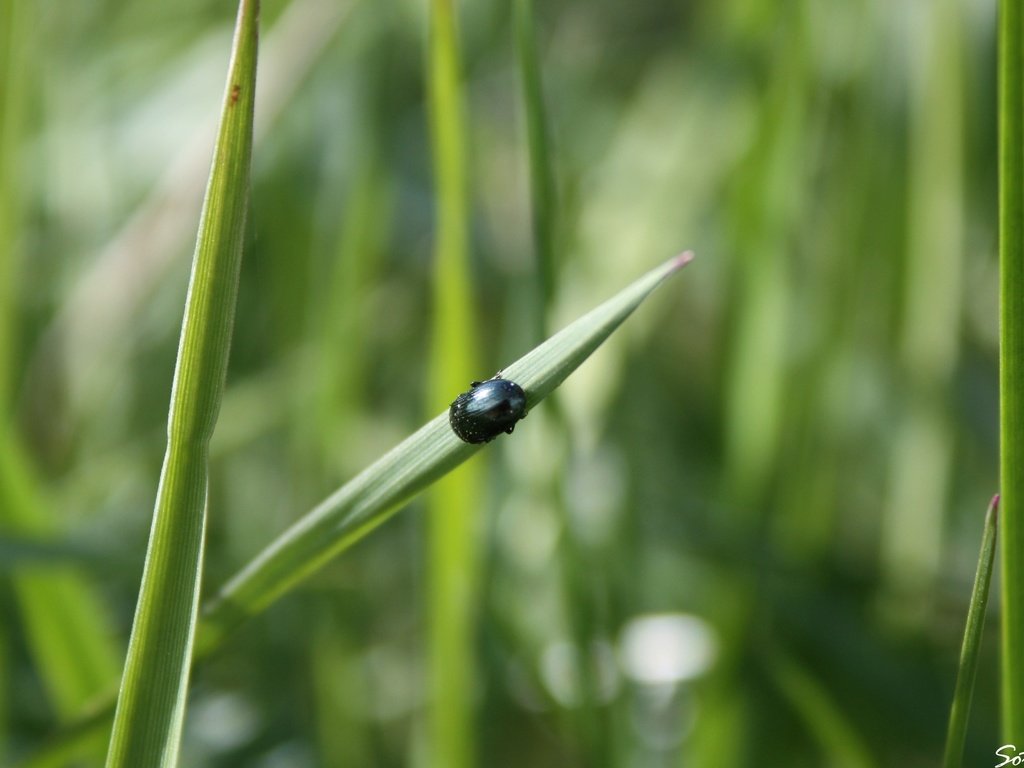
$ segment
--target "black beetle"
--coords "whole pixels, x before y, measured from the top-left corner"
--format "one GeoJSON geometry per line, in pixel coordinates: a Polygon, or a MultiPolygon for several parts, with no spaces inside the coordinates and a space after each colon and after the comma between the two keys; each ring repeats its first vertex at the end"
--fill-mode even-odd
{"type": "Polygon", "coordinates": [[[522,388],[514,382],[501,378],[500,374],[484,382],[472,382],[470,390],[460,395],[452,402],[449,412],[449,422],[455,434],[465,442],[475,444],[489,442],[502,432],[512,434],[516,422],[526,416],[526,396],[522,388]]]}

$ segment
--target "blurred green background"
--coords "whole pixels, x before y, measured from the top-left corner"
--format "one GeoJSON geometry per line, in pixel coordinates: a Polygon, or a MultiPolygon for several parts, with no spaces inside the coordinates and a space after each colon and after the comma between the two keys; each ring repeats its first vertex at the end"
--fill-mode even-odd
{"type": "MultiPolygon", "coordinates": [[[[478,766],[927,766],[939,760],[984,509],[997,484],[994,3],[945,0],[545,0],[535,20],[557,189],[556,277],[549,324],[556,329],[684,247],[699,258],[651,299],[557,394],[475,460],[481,492],[472,587],[476,642],[470,669],[478,766]]],[[[230,43],[233,2],[0,0],[0,682],[0,762],[25,755],[117,678],[129,634],[164,444],[168,398],[184,294],[230,43]]],[[[449,402],[428,400],[435,197],[426,106],[426,1],[264,0],[251,215],[227,393],[214,440],[205,589],[212,592],[301,514],[449,402]]],[[[426,765],[429,554],[422,501],[416,503],[246,627],[194,673],[181,764],[257,768],[426,765]]],[[[466,103],[475,351],[483,379],[535,345],[538,310],[525,131],[510,1],[480,0],[458,4],[466,103]]],[[[990,765],[998,742],[996,632],[988,628],[965,764],[990,765]]]]}

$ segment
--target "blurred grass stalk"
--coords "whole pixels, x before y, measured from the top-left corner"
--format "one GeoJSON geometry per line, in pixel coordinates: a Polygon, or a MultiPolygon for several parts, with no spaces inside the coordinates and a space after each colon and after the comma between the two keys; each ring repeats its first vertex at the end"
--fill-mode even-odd
{"type": "Polygon", "coordinates": [[[156,500],[151,534],[107,760],[108,768],[176,765],[186,698],[199,599],[207,508],[209,441],[216,422],[226,376],[249,197],[257,48],[259,0],[240,0],[221,119],[197,239],[171,395],[167,447],[156,500]]]}
{"type": "Polygon", "coordinates": [[[0,110],[0,428],[5,426],[11,412],[11,391],[14,385],[14,341],[16,267],[22,206],[18,180],[18,165],[25,124],[28,83],[27,70],[31,66],[29,41],[28,20],[33,7],[29,0],[7,0],[0,5],[0,110]]]}
{"type": "Polygon", "coordinates": [[[968,610],[963,642],[948,726],[943,767],[956,768],[962,764],[964,748],[975,679],[981,648],[981,644],[992,573],[995,559],[998,519],[999,496],[995,495],[991,501],[986,514],[982,541],[974,584],[968,610]]]}
{"type": "Polygon", "coordinates": [[[529,162],[530,205],[537,270],[535,270],[538,302],[535,314],[537,325],[534,342],[538,342],[548,335],[547,319],[550,312],[554,294],[557,269],[556,246],[556,231],[559,208],[549,141],[549,132],[536,45],[533,0],[516,0],[513,8],[516,50],[520,72],[520,83],[529,162]]]}
{"type": "MultiPolygon", "coordinates": [[[[729,510],[722,530],[753,541],[764,530],[772,514],[772,481],[784,473],[779,464],[788,389],[792,387],[789,366],[795,296],[789,255],[807,196],[807,170],[813,134],[808,115],[813,85],[809,46],[809,6],[805,3],[790,3],[777,14],[778,25],[759,54],[768,84],[757,106],[757,130],[737,175],[729,217],[734,258],[731,302],[732,326],[723,397],[725,401],[723,491],[729,510]]],[[[741,766],[745,761],[743,745],[755,727],[749,714],[749,696],[742,671],[746,648],[765,585],[752,570],[732,571],[719,587],[711,617],[725,641],[713,672],[701,684],[702,710],[681,755],[680,765],[741,766]]]]}
{"type": "Polygon", "coordinates": [[[999,9],[998,55],[999,167],[1000,340],[1000,487],[1002,514],[1002,588],[1003,640],[1002,655],[1003,741],[1020,744],[1024,739],[1024,28],[1024,15],[1020,0],[1002,0],[999,9]]]}
{"type": "MultiPolygon", "coordinates": [[[[553,435],[564,435],[569,444],[552,453],[558,463],[541,476],[532,478],[540,487],[533,489],[538,497],[548,501],[561,531],[556,552],[562,603],[574,652],[568,658],[570,679],[574,682],[575,707],[568,719],[586,763],[594,768],[614,762],[612,730],[602,715],[598,679],[597,641],[601,634],[594,608],[595,564],[588,561],[593,555],[579,535],[562,486],[575,452],[565,415],[556,396],[543,416],[549,420],[553,435]]],[[[538,343],[548,335],[550,318],[557,288],[559,254],[557,248],[559,207],[537,43],[533,0],[515,0],[513,7],[514,44],[519,67],[523,117],[527,143],[531,222],[534,246],[533,294],[534,302],[532,318],[533,342],[538,343]]]]}
{"type": "MultiPolygon", "coordinates": [[[[304,450],[297,458],[301,467],[313,473],[315,488],[336,476],[340,465],[346,475],[353,469],[354,439],[363,440],[360,418],[368,406],[368,364],[373,356],[373,300],[391,224],[394,201],[386,150],[388,125],[380,94],[389,88],[384,57],[391,56],[391,36],[377,32],[354,67],[359,77],[355,111],[359,116],[355,144],[356,164],[351,174],[344,173],[340,162],[326,163],[320,217],[329,264],[314,272],[316,282],[311,288],[310,352],[303,356],[303,385],[294,389],[305,406],[294,409],[304,450]]],[[[365,618],[350,600],[331,592],[324,597],[310,637],[309,672],[316,703],[314,708],[318,764],[324,768],[342,768],[374,764],[373,729],[351,704],[373,694],[362,670],[367,638],[365,618]]],[[[357,570],[350,574],[350,588],[357,592],[373,592],[373,576],[357,570]]]]}
{"type": "Polygon", "coordinates": [[[782,695],[813,736],[825,758],[825,764],[839,768],[874,768],[878,763],[840,705],[827,687],[793,657],[781,649],[768,658],[767,669],[782,695]]]}
{"type": "MultiPolygon", "coordinates": [[[[477,339],[469,266],[469,221],[465,161],[466,136],[455,0],[432,0],[429,13],[428,62],[428,104],[435,185],[436,226],[434,251],[432,343],[427,397],[429,412],[446,405],[474,379],[484,378],[476,357],[477,339]]],[[[471,464],[440,479],[428,494],[428,613],[429,631],[427,764],[439,768],[467,768],[474,763],[472,703],[477,670],[474,625],[478,588],[478,514],[481,494],[478,468],[471,464]]]]}
{"type": "MultiPolygon", "coordinates": [[[[311,330],[314,340],[311,352],[304,360],[309,389],[305,407],[296,409],[308,442],[304,463],[316,469],[316,483],[321,483],[336,472],[339,440],[336,425],[357,425],[365,399],[369,338],[372,334],[368,295],[372,296],[393,204],[392,194],[376,139],[370,134],[380,127],[373,123],[373,117],[366,117],[369,124],[363,131],[358,164],[347,192],[340,235],[332,247],[333,260],[316,300],[315,317],[311,330]]],[[[330,210],[333,219],[338,217],[335,204],[330,210]]],[[[365,108],[369,99],[362,99],[360,103],[365,108]]]]}
{"type": "Polygon", "coordinates": [[[949,416],[949,391],[959,353],[964,215],[962,154],[964,21],[959,0],[938,0],[932,3],[913,6],[908,66],[910,94],[908,155],[907,232],[897,367],[906,386],[901,395],[901,416],[895,431],[882,543],[883,567],[891,590],[896,593],[894,612],[908,617],[906,594],[913,594],[916,618],[922,619],[941,567],[943,532],[955,436],[949,416]]]}

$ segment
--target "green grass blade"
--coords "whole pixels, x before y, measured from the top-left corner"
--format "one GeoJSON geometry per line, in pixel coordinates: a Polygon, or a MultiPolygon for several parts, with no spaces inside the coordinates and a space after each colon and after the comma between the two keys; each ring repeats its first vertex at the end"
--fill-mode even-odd
{"type": "MultiPolygon", "coordinates": [[[[452,433],[445,410],[294,524],[224,586],[213,598],[200,621],[200,651],[209,650],[240,622],[266,608],[271,602],[389,518],[402,504],[479,451],[482,446],[463,443],[452,433]]],[[[688,251],[650,272],[504,369],[503,375],[519,383],[526,392],[530,410],[558,387],[636,308],[660,282],[690,261],[692,256],[688,251]]]]}
{"type": "Polygon", "coordinates": [[[168,424],[168,443],[156,501],[150,540],[107,761],[108,768],[176,765],[198,605],[206,516],[209,440],[217,418],[227,367],[249,195],[259,0],[241,0],[221,119],[198,235],[173,384],[168,424]]]}
{"type": "MultiPolygon", "coordinates": [[[[481,378],[475,358],[477,346],[469,265],[469,220],[465,164],[466,131],[462,97],[461,69],[455,3],[451,0],[432,0],[430,11],[428,85],[436,206],[436,235],[433,276],[433,320],[428,401],[430,410],[446,404],[474,378],[481,378]]],[[[473,763],[472,690],[475,673],[475,609],[478,586],[479,539],[476,512],[479,507],[480,475],[476,465],[468,465],[438,480],[428,496],[428,590],[429,610],[427,744],[427,765],[449,768],[467,768],[473,763]]]]}
{"type": "Polygon", "coordinates": [[[975,678],[979,659],[989,591],[995,558],[998,521],[999,495],[991,500],[986,516],[982,541],[974,584],[968,610],[963,642],[948,726],[943,768],[956,768],[962,764],[962,760],[975,678]]]}
{"type": "MultiPolygon", "coordinates": [[[[390,451],[285,531],[212,597],[205,606],[199,621],[196,656],[209,655],[240,623],[257,614],[298,583],[388,519],[403,504],[445,474],[477,453],[482,446],[462,443],[451,431],[446,410],[390,451]]],[[[588,357],[593,353],[663,280],[687,264],[693,257],[688,251],[654,269],[505,368],[502,374],[524,386],[530,410],[548,396],[588,357]]],[[[18,765],[22,768],[45,766],[52,754],[68,748],[104,722],[102,704],[53,738],[50,744],[18,765]]]]}
{"type": "Polygon", "coordinates": [[[1000,4],[999,29],[999,233],[1000,271],[1000,486],[1002,513],[1002,585],[1003,643],[1002,654],[1003,736],[1005,742],[1021,743],[1024,739],[1024,645],[1024,531],[1024,365],[1024,39],[1024,13],[1018,0],[1004,0],[1000,4]]]}

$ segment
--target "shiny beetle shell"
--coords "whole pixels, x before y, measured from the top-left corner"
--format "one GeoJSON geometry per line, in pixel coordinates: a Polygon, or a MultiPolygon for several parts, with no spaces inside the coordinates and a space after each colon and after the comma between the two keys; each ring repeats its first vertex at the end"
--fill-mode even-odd
{"type": "Polygon", "coordinates": [[[516,423],[526,415],[526,394],[517,383],[498,377],[482,382],[472,382],[470,390],[458,396],[450,406],[449,420],[454,433],[464,442],[476,444],[489,442],[503,432],[511,435],[516,423]]]}

